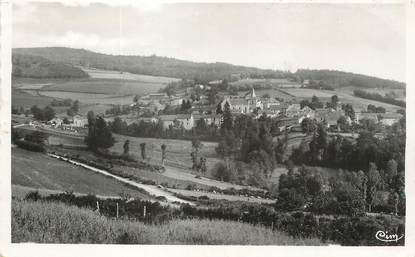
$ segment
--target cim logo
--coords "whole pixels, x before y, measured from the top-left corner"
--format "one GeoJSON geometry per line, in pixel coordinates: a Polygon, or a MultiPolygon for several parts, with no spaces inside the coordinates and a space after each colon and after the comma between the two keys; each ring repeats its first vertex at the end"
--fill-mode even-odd
{"type": "Polygon", "coordinates": [[[390,234],[387,232],[379,230],[380,231],[377,231],[375,235],[376,239],[377,239],[383,242],[396,242],[403,238],[404,235],[402,234],[400,237],[396,234],[390,234]]]}

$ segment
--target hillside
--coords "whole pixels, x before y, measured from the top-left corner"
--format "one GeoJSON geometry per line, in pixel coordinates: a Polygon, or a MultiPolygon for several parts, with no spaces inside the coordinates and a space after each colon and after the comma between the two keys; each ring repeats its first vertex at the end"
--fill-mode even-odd
{"type": "Polygon", "coordinates": [[[294,79],[302,81],[305,80],[310,80],[321,81],[325,84],[330,86],[334,88],[353,87],[360,88],[397,88],[401,89],[405,88],[405,83],[400,82],[392,80],[383,79],[375,77],[358,74],[347,72],[332,70],[316,70],[300,69],[291,75],[294,79]]]}
{"type": "Polygon", "coordinates": [[[60,61],[69,64],[99,69],[123,71],[138,74],[179,78],[194,79],[202,81],[208,81],[227,78],[231,78],[232,75],[239,75],[247,77],[264,77],[275,78],[286,77],[287,73],[281,71],[267,70],[249,67],[239,66],[223,63],[199,63],[171,58],[155,56],[132,56],[110,55],[98,53],[82,49],[78,49],[58,47],[48,47],[46,48],[19,48],[13,49],[13,54],[23,54],[41,56],[52,61],[60,61]]]}
{"type": "Polygon", "coordinates": [[[56,60],[50,60],[46,58],[39,56],[28,55],[22,54],[16,54],[14,53],[12,57],[12,66],[13,64],[12,74],[14,77],[37,78],[85,78],[89,77],[87,73],[80,69],[69,64],[65,64],[59,61],[60,58],[56,58],[56,60]]]}
{"type": "MultiPolygon", "coordinates": [[[[128,72],[135,74],[169,77],[173,78],[196,79],[196,82],[204,82],[223,79],[227,79],[233,81],[244,78],[259,79],[277,79],[286,78],[294,81],[301,82],[305,80],[311,80],[316,83],[315,88],[327,86],[334,89],[348,87],[363,89],[375,88],[382,89],[405,89],[405,83],[365,75],[333,70],[318,70],[300,69],[293,73],[275,70],[263,69],[251,67],[240,66],[224,63],[200,63],[172,58],[156,56],[135,56],[111,55],[98,53],[87,50],[61,47],[46,47],[42,48],[17,48],[13,49],[13,63],[17,62],[23,55],[31,61],[28,55],[41,57],[30,57],[37,58],[43,57],[42,62],[46,59],[59,64],[52,72],[59,72],[64,64],[70,65],[70,74],[81,72],[75,66],[81,66],[87,68],[128,72]]],[[[43,65],[35,65],[31,64],[29,70],[23,69],[21,72],[34,76],[39,73],[37,67],[43,65]]],[[[14,74],[19,73],[19,70],[14,70],[14,74]]]]}

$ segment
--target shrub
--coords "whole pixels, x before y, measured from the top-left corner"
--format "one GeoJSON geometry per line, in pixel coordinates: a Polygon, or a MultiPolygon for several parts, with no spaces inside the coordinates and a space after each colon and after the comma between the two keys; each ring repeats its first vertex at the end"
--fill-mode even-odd
{"type": "Polygon", "coordinates": [[[41,144],[36,143],[28,141],[23,140],[19,140],[14,143],[19,147],[30,151],[39,152],[44,152],[46,151],[44,146],[41,144]]]}

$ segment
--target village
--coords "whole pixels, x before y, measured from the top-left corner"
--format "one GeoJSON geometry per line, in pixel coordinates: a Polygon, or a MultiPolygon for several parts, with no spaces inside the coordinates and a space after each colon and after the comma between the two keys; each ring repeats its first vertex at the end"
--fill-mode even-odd
{"type": "MultiPolygon", "coordinates": [[[[285,100],[280,98],[272,98],[266,94],[259,97],[253,87],[243,95],[236,95],[223,91],[218,91],[213,100],[208,98],[213,86],[200,84],[193,87],[188,87],[176,93],[169,95],[165,93],[152,93],[141,96],[136,96],[132,99],[132,103],[121,106],[115,106],[104,113],[96,113],[103,117],[106,122],[113,122],[116,116],[128,125],[142,122],[152,124],[160,123],[164,130],[180,129],[186,131],[190,131],[196,127],[200,120],[209,127],[221,128],[222,116],[227,104],[233,117],[241,115],[247,115],[255,119],[266,117],[279,121],[278,132],[302,132],[308,121],[323,123],[330,132],[346,132],[342,123],[351,128],[353,124],[357,125],[369,121],[377,125],[390,126],[398,122],[402,114],[394,112],[388,112],[384,110],[379,113],[370,111],[370,104],[368,110],[354,111],[352,106],[350,112],[333,92],[332,103],[322,103],[315,97],[310,98],[311,101],[318,101],[317,105],[313,106],[306,101],[285,100]]],[[[82,134],[86,132],[88,121],[86,115],[76,114],[70,116],[63,114],[57,114],[54,118],[46,122],[42,122],[34,120],[30,121],[28,125],[58,130],[68,133],[82,134]]]]}

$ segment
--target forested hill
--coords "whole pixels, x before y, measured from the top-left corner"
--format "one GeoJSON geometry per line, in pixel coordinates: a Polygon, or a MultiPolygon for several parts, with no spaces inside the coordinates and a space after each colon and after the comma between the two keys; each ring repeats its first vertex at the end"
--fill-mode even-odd
{"type": "Polygon", "coordinates": [[[321,84],[322,82],[323,87],[338,88],[351,86],[362,89],[369,88],[404,88],[405,84],[401,82],[346,72],[331,70],[311,70],[301,69],[294,73],[275,70],[262,69],[251,67],[240,66],[224,63],[200,63],[165,57],[154,56],[134,56],[112,55],[98,53],[87,50],[61,47],[44,47],[42,48],[17,48],[13,49],[13,55],[20,54],[38,56],[45,58],[53,62],[65,63],[69,65],[80,66],[110,70],[115,70],[139,74],[180,78],[189,79],[195,79],[202,83],[208,81],[224,79],[230,80],[244,78],[289,78],[301,82],[308,79],[321,84]]]}
{"type": "Polygon", "coordinates": [[[310,80],[321,81],[330,86],[334,88],[339,88],[344,87],[351,86],[363,89],[366,88],[405,88],[405,83],[400,82],[392,80],[382,79],[375,77],[352,73],[333,70],[316,70],[300,69],[292,75],[297,80],[310,80]]]}
{"type": "Polygon", "coordinates": [[[38,56],[27,55],[19,54],[13,54],[12,59],[12,73],[13,77],[45,78],[84,78],[88,77],[88,74],[79,68],[75,67],[72,65],[59,62],[52,61],[42,57],[38,56]]]}
{"type": "Polygon", "coordinates": [[[52,61],[57,61],[80,66],[111,70],[117,70],[121,71],[148,75],[192,79],[196,79],[202,81],[209,81],[221,79],[229,79],[234,75],[245,77],[251,77],[282,78],[287,77],[287,73],[280,71],[259,69],[250,67],[238,66],[225,63],[199,63],[171,58],[155,56],[132,56],[110,55],[98,53],[82,49],[78,49],[59,47],[47,47],[43,48],[19,48],[13,49],[13,53],[25,54],[39,56],[46,58],[52,61]]]}

